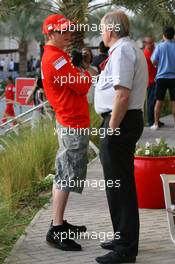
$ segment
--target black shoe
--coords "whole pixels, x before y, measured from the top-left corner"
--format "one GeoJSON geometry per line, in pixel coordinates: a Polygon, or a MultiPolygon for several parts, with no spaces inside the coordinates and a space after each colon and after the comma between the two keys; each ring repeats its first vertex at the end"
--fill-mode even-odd
{"type": "MultiPolygon", "coordinates": [[[[78,237],[81,233],[85,233],[87,230],[86,226],[83,226],[73,225],[69,223],[65,220],[63,220],[63,225],[65,230],[70,231],[68,232],[72,233],[72,237],[75,237],[73,236],[78,237]]],[[[52,219],[50,227],[54,226],[53,225],[53,221],[52,219]]]]}
{"type": "Polygon", "coordinates": [[[110,250],[114,250],[114,241],[112,240],[110,241],[101,243],[100,245],[103,249],[110,250]]]}
{"type": "Polygon", "coordinates": [[[72,231],[70,232],[77,234],[75,235],[80,235],[81,233],[85,233],[87,230],[86,226],[82,225],[83,226],[73,225],[69,223],[65,220],[63,222],[64,228],[67,228],[65,229],[72,231]]]}
{"type": "Polygon", "coordinates": [[[118,253],[114,251],[111,252],[103,256],[95,258],[97,259],[95,260],[99,263],[104,264],[121,263],[135,263],[136,261],[136,257],[134,256],[128,256],[121,254],[121,255],[118,253]]]}
{"type": "Polygon", "coordinates": [[[49,229],[48,234],[47,232],[46,239],[47,243],[48,243],[52,246],[56,248],[60,249],[64,251],[81,251],[82,249],[81,245],[80,245],[73,240],[68,238],[68,234],[67,231],[64,231],[63,226],[62,224],[62,231],[60,228],[60,231],[55,231],[55,229],[53,227],[49,229]]]}
{"type": "Polygon", "coordinates": [[[159,121],[158,124],[159,129],[160,128],[165,125],[163,122],[159,121]]]}

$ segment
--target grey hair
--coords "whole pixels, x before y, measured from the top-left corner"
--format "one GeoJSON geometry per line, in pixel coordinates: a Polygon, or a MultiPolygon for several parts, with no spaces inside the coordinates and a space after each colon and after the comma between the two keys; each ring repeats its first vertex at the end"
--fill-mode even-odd
{"type": "Polygon", "coordinates": [[[114,11],[107,13],[102,19],[102,25],[105,26],[106,30],[109,30],[109,25],[111,26],[110,29],[111,28],[110,30],[119,37],[125,37],[130,35],[130,23],[127,15],[122,11],[114,11]]]}

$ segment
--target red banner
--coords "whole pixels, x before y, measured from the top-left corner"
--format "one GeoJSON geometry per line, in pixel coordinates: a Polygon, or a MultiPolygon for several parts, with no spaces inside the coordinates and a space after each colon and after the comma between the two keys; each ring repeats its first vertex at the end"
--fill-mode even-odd
{"type": "Polygon", "coordinates": [[[33,105],[33,102],[29,103],[31,104],[26,104],[26,99],[31,92],[35,83],[36,79],[34,78],[16,78],[15,86],[16,88],[16,102],[21,105],[33,105]]]}

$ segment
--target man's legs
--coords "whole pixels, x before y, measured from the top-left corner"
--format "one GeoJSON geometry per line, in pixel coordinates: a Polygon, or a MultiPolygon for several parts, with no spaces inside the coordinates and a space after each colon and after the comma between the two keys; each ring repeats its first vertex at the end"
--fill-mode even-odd
{"type": "Polygon", "coordinates": [[[159,122],[162,106],[163,104],[163,101],[157,100],[155,105],[154,114],[155,118],[155,122],[154,122],[157,127],[159,122]]]}
{"type": "Polygon", "coordinates": [[[112,179],[114,184],[116,180],[120,180],[120,188],[112,187],[106,187],[107,198],[113,227],[114,234],[119,232],[120,239],[114,239],[114,245],[117,251],[125,254],[132,255],[136,256],[138,250],[139,228],[139,218],[138,211],[137,198],[134,178],[133,153],[133,146],[129,146],[125,148],[122,144],[115,142],[115,140],[111,140],[111,143],[106,141],[105,145],[110,144],[111,145],[110,149],[111,153],[108,152],[110,158],[107,158],[107,151],[105,149],[108,146],[104,146],[104,150],[106,154],[105,153],[101,155],[101,160],[103,164],[104,174],[106,182],[112,179]],[[114,148],[111,148],[113,144],[114,148]],[[114,157],[111,159],[112,155],[114,157]]]}
{"type": "Polygon", "coordinates": [[[157,79],[156,84],[156,102],[154,110],[154,120],[155,118],[154,124],[151,128],[155,130],[158,129],[159,125],[159,121],[162,107],[163,103],[166,93],[167,88],[169,83],[168,84],[167,79],[157,79]]]}
{"type": "Polygon", "coordinates": [[[7,122],[8,120],[16,116],[15,115],[13,104],[7,104],[3,115],[2,122],[3,123],[7,122]]]}
{"type": "MultiPolygon", "coordinates": [[[[137,198],[134,174],[134,157],[135,145],[139,138],[143,130],[143,115],[141,111],[134,111],[128,111],[121,125],[121,134],[118,136],[107,136],[101,140],[101,151],[100,156],[103,167],[105,180],[106,180],[106,186],[108,180],[115,182],[116,180],[120,180],[120,187],[116,188],[115,184],[113,187],[106,187],[107,196],[114,233],[119,232],[120,237],[118,240],[118,236],[114,237],[114,252],[98,258],[96,260],[100,263],[110,263],[115,260],[118,263],[125,263],[119,261],[129,261],[134,262],[138,251],[139,233],[139,219],[137,198]]],[[[108,127],[110,117],[104,120],[103,127],[107,129],[108,127]]]]}
{"type": "Polygon", "coordinates": [[[169,87],[169,92],[171,103],[172,110],[172,114],[174,119],[174,126],[175,124],[175,79],[171,79],[173,80],[169,80],[169,84],[170,82],[169,87]]]}
{"type": "Polygon", "coordinates": [[[147,113],[148,125],[151,126],[154,124],[154,109],[156,100],[155,97],[155,89],[156,89],[154,84],[150,85],[147,89],[147,113]]]}
{"type": "Polygon", "coordinates": [[[57,185],[53,184],[53,192],[52,190],[53,196],[53,218],[52,216],[53,222],[53,226],[61,225],[63,224],[64,214],[68,199],[69,195],[69,192],[59,190],[56,186],[57,185]]]}
{"type": "Polygon", "coordinates": [[[46,241],[51,245],[62,250],[67,251],[79,251],[82,249],[80,245],[73,240],[74,239],[76,238],[79,232],[85,232],[86,227],[84,226],[75,226],[70,224],[66,221],[64,219],[64,214],[68,199],[69,195],[69,191],[63,191],[57,188],[55,183],[54,182],[52,191],[53,193],[53,219],[49,230],[47,233],[46,237],[46,241]]]}
{"type": "Polygon", "coordinates": [[[89,138],[88,135],[70,134],[67,132],[67,128],[63,127],[59,124],[58,131],[59,149],[56,156],[56,175],[54,181],[52,192],[53,192],[53,209],[52,222],[49,230],[46,237],[47,242],[53,246],[66,251],[77,251],[81,250],[81,246],[72,239],[76,238],[81,233],[86,232],[86,226],[81,226],[73,225],[64,220],[64,214],[68,199],[70,191],[73,191],[79,193],[83,192],[83,186],[78,186],[76,181],[86,179],[87,161],[87,154],[89,138]],[[61,133],[60,127],[67,133],[61,133]],[[69,183],[74,182],[73,186],[69,183]]]}

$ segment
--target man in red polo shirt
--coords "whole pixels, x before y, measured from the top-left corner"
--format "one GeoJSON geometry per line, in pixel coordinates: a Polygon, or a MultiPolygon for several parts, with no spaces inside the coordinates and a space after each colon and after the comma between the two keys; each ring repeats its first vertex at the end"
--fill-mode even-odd
{"type": "MultiPolygon", "coordinates": [[[[5,95],[6,103],[6,107],[3,115],[2,122],[4,123],[10,119],[14,117],[15,117],[14,107],[15,91],[15,86],[14,86],[12,77],[10,75],[7,80],[7,84],[5,88],[5,92],[3,96],[1,96],[2,99],[5,95]]],[[[15,122],[14,123],[15,125],[15,122]]]]}
{"type": "MultiPolygon", "coordinates": [[[[144,54],[147,61],[149,75],[149,79],[147,93],[147,118],[149,127],[151,127],[154,123],[154,109],[156,101],[156,88],[155,79],[157,71],[156,67],[152,64],[151,57],[155,48],[154,41],[151,37],[145,37],[143,42],[144,44],[144,54]]],[[[159,121],[159,126],[165,125],[163,123],[159,121]]]]}
{"type": "Polygon", "coordinates": [[[81,184],[86,178],[87,162],[87,153],[89,138],[87,133],[90,123],[87,95],[89,89],[91,85],[91,78],[88,72],[76,67],[72,64],[71,59],[65,50],[69,46],[71,39],[72,29],[76,26],[62,15],[58,14],[47,16],[43,24],[43,33],[46,39],[46,44],[44,48],[44,52],[41,65],[43,86],[47,98],[54,110],[56,114],[59,148],[56,158],[56,174],[53,186],[53,216],[50,228],[46,237],[47,242],[57,248],[68,251],[68,250],[75,251],[81,250],[81,245],[77,244],[72,238],[81,233],[86,231],[86,227],[73,225],[64,220],[64,213],[70,191],[81,193],[83,189],[83,184],[81,184]]]}

